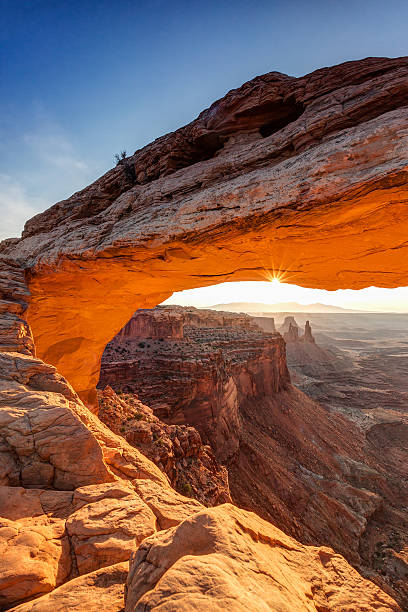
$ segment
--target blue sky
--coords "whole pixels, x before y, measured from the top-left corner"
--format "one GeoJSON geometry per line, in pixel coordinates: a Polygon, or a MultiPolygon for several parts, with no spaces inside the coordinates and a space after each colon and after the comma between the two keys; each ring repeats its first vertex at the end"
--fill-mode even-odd
{"type": "Polygon", "coordinates": [[[400,0],[288,0],[284,1],[248,0],[163,1],[91,0],[0,0],[1,17],[0,28],[0,239],[20,234],[25,220],[90,183],[113,166],[113,154],[125,148],[130,154],[155,138],[192,120],[206,107],[229,90],[258,75],[273,70],[299,76],[320,67],[369,56],[398,56],[408,54],[408,2],[400,0]]]}

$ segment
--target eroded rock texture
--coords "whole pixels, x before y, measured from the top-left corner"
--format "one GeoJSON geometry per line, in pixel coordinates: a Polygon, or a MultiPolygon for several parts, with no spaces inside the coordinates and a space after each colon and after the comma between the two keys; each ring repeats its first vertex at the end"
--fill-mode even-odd
{"type": "Polygon", "coordinates": [[[182,494],[197,499],[205,505],[212,506],[231,501],[228,480],[228,474],[226,468],[218,463],[210,446],[203,444],[200,434],[194,427],[183,425],[169,425],[159,420],[150,408],[141,403],[135,394],[127,393],[117,395],[108,385],[104,390],[98,392],[99,408],[99,417],[112,431],[124,437],[128,443],[138,449],[158,466],[168,477],[172,486],[182,494]]]}
{"type": "MultiPolygon", "coordinates": [[[[187,576],[204,567],[220,588],[211,590],[212,606],[249,607],[241,585],[249,586],[260,603],[266,594],[269,609],[282,600],[272,585],[283,579],[290,608],[367,609],[397,610],[397,605],[384,592],[362,579],[340,558],[335,585],[330,562],[317,562],[297,544],[258,525],[259,520],[233,508],[234,522],[214,520],[224,505],[200,515],[201,503],[176,494],[159,468],[108,428],[80,401],[97,412],[96,388],[103,349],[139,307],[153,307],[174,291],[229,280],[258,280],[279,269],[297,284],[326,288],[406,285],[408,109],[408,59],[369,59],[317,71],[298,80],[275,72],[259,77],[226,95],[190,124],[140,150],[90,186],[28,222],[22,239],[7,240],[0,245],[0,414],[1,474],[6,500],[15,499],[2,515],[1,606],[6,609],[38,597],[37,609],[95,608],[92,590],[105,580],[116,602],[123,575],[115,569],[150,531],[165,530],[182,522],[188,541],[176,529],[162,532],[168,552],[177,550],[187,576]],[[234,574],[240,579],[231,597],[222,590],[234,574]],[[271,564],[268,559],[270,538],[280,559],[271,564]]],[[[133,579],[145,570],[143,552],[134,560],[127,602],[128,610],[143,597],[133,579]]],[[[166,579],[171,597],[187,579],[169,573],[166,579]]],[[[154,558],[158,571],[166,563],[163,546],[155,544],[154,558]]],[[[152,602],[157,600],[159,586],[150,573],[152,602]]]]}
{"type": "Polygon", "coordinates": [[[386,611],[399,609],[393,601],[375,585],[364,579],[331,549],[303,546],[257,516],[229,505],[224,505],[197,513],[178,527],[145,540],[132,560],[126,587],[126,612],[160,609],[166,612],[181,610],[231,609],[242,612],[249,610],[325,611],[339,612],[380,610],[386,611]]]}
{"type": "MultiPolygon", "coordinates": [[[[0,608],[6,610],[17,604],[39,597],[78,577],[127,560],[143,539],[164,526],[174,525],[202,507],[198,502],[179,495],[171,487],[166,476],[140,452],[110,430],[84,406],[74,390],[55,368],[32,356],[33,348],[29,327],[21,318],[29,295],[22,272],[14,263],[3,258],[0,270],[0,288],[3,300],[0,330],[0,429],[0,608]]],[[[58,611],[66,610],[67,602],[73,601],[77,609],[87,609],[92,588],[104,584],[112,594],[112,611],[124,581],[123,573],[112,570],[75,583],[35,609],[43,610],[47,605],[58,611]]]]}
{"type": "Polygon", "coordinates": [[[124,598],[124,588],[128,573],[128,563],[118,563],[74,579],[44,596],[13,608],[13,612],[51,612],[71,610],[82,612],[123,612],[124,598]]]}
{"type": "Polygon", "coordinates": [[[362,287],[372,285],[390,287],[408,284],[401,262],[406,258],[408,139],[408,58],[371,58],[320,70],[299,79],[273,72],[256,78],[226,95],[184,128],[161,138],[136,153],[87,188],[28,221],[22,240],[7,242],[1,249],[29,270],[30,304],[26,317],[31,325],[39,357],[57,367],[89,405],[95,405],[100,359],[106,344],[126,323],[137,308],[154,306],[175,291],[230,280],[263,280],[275,270],[296,284],[330,289],[362,287]]]}
{"type": "MultiPolygon", "coordinates": [[[[240,411],[240,402],[243,398],[269,396],[285,389],[289,384],[289,375],[286,363],[284,341],[280,335],[264,333],[247,315],[177,307],[160,307],[148,312],[152,322],[156,315],[159,326],[164,311],[177,313],[183,320],[183,337],[164,338],[118,335],[106,348],[103,357],[99,386],[103,387],[107,384],[118,390],[134,391],[141,400],[148,405],[161,420],[174,424],[188,424],[197,428],[206,443],[210,443],[220,460],[224,462],[232,457],[237,451],[243,427],[240,411]]],[[[132,319],[145,318],[145,312],[136,312],[132,319]]]]}

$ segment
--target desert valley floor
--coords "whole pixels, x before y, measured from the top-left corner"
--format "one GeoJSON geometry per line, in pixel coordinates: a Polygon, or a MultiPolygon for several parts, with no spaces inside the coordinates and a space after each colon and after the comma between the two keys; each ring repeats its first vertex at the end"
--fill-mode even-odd
{"type": "MultiPolygon", "coordinates": [[[[328,406],[332,406],[345,411],[361,410],[388,411],[389,415],[394,412],[408,413],[408,314],[379,313],[345,314],[295,313],[294,317],[299,324],[304,324],[305,320],[310,320],[317,343],[332,352],[338,359],[335,369],[317,368],[313,373],[313,364],[305,365],[303,377],[301,366],[296,369],[300,378],[294,377],[296,385],[314,398],[328,406]],[[313,375],[307,377],[307,372],[313,375]]],[[[278,321],[282,315],[275,315],[278,321]]]]}

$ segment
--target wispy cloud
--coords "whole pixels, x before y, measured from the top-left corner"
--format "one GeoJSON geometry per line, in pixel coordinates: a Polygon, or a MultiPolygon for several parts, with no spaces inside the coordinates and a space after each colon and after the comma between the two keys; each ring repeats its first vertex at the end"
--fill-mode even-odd
{"type": "Polygon", "coordinates": [[[57,126],[49,125],[35,131],[29,132],[24,134],[23,139],[25,144],[30,147],[40,162],[44,163],[50,166],[64,171],[64,173],[86,175],[89,169],[86,163],[80,159],[71,143],[62,131],[57,126]]]}
{"type": "Polygon", "coordinates": [[[20,235],[26,221],[33,216],[60,200],[64,199],[85,186],[94,178],[96,168],[91,168],[81,157],[73,143],[71,136],[40,105],[30,117],[28,129],[20,130],[17,121],[9,121],[9,125],[15,130],[14,138],[10,138],[8,147],[0,144],[0,156],[2,160],[2,171],[0,175],[0,240],[20,235]]]}
{"type": "Polygon", "coordinates": [[[23,229],[25,221],[44,209],[46,206],[46,202],[40,198],[36,197],[30,198],[25,191],[24,187],[7,174],[0,174],[0,240],[11,237],[19,237],[23,229]]]}

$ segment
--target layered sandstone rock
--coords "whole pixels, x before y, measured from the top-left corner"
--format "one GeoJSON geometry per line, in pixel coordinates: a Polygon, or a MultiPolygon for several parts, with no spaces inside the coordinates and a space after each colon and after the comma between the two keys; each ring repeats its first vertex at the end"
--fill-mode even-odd
{"type": "Polygon", "coordinates": [[[105,567],[96,571],[74,579],[56,589],[50,593],[40,598],[13,608],[13,612],[64,612],[68,610],[79,612],[122,612],[124,603],[124,588],[128,573],[128,562],[105,567]]]}
{"type": "MultiPolygon", "coordinates": [[[[107,346],[103,358],[99,385],[103,389],[107,384],[117,390],[135,392],[138,397],[153,410],[156,416],[167,423],[192,425],[197,428],[205,443],[210,443],[221,462],[231,458],[237,450],[242,431],[242,423],[239,411],[239,398],[269,395],[284,389],[289,385],[289,375],[286,364],[284,343],[280,334],[269,334],[262,331],[248,315],[207,311],[188,308],[174,307],[175,311],[183,317],[183,338],[125,338],[121,333],[107,346]]],[[[152,319],[157,312],[158,325],[161,321],[163,309],[159,308],[149,312],[152,319]]],[[[172,311],[173,307],[167,307],[166,311],[172,311]]],[[[132,320],[139,318],[137,312],[132,320]]],[[[139,315],[144,318],[144,310],[139,315]]]]}
{"type": "MultiPolygon", "coordinates": [[[[53,367],[32,356],[33,348],[27,341],[31,336],[27,324],[21,319],[28,294],[23,275],[13,263],[5,261],[0,271],[0,285],[5,305],[0,315],[0,346],[4,349],[0,354],[0,547],[0,608],[5,609],[45,594],[77,577],[126,560],[144,538],[161,528],[159,521],[174,525],[202,507],[198,502],[179,495],[171,488],[166,476],[141,453],[107,428],[82,403],[70,385],[53,367]],[[154,496],[144,485],[145,479],[153,486],[154,496]]],[[[85,584],[91,585],[93,578],[63,591],[60,599],[52,600],[56,610],[64,610],[64,601],[75,600],[78,610],[84,601],[85,584]]],[[[95,577],[94,584],[103,584],[105,579],[95,577]]],[[[121,588],[111,586],[115,593],[121,588]]]]}
{"type": "Polygon", "coordinates": [[[257,330],[258,326],[255,319],[244,313],[219,312],[207,309],[198,309],[194,307],[181,307],[176,305],[171,307],[161,306],[151,309],[141,309],[136,311],[131,318],[115,337],[117,342],[135,339],[184,339],[184,327],[215,328],[235,327],[240,329],[257,330]]]}
{"type": "Polygon", "coordinates": [[[1,556],[0,571],[0,605],[2,610],[7,609],[14,603],[38,596],[51,590],[68,579],[71,572],[71,561],[69,541],[65,533],[64,521],[43,516],[41,518],[12,521],[2,518],[0,522],[0,552],[1,556]]]}
{"type": "MultiPolygon", "coordinates": [[[[139,307],[151,308],[175,291],[230,280],[262,280],[277,267],[290,271],[292,283],[327,288],[404,285],[406,273],[407,123],[408,59],[368,59],[314,72],[297,80],[275,72],[262,76],[227,94],[191,124],[141,150],[90,186],[28,222],[22,240],[7,240],[0,245],[1,453],[3,484],[11,490],[35,488],[47,503],[38,515],[27,515],[27,500],[15,501],[3,535],[6,546],[22,533],[3,573],[3,607],[49,591],[69,574],[70,581],[56,589],[52,605],[63,610],[69,589],[77,607],[84,604],[84,584],[99,588],[95,571],[88,574],[90,582],[78,582],[75,552],[68,570],[62,539],[84,541],[89,533],[104,567],[107,542],[118,552],[127,538],[138,542],[137,509],[131,502],[132,533],[121,513],[118,542],[103,530],[98,509],[91,500],[76,510],[64,496],[84,487],[102,487],[100,500],[122,499],[106,491],[116,483],[133,488],[132,500],[142,499],[142,528],[150,508],[159,530],[186,520],[202,506],[173,492],[161,470],[120,437],[109,431],[83,404],[77,394],[96,412],[96,387],[103,349],[139,307]],[[70,516],[83,512],[72,534],[67,531],[70,516]],[[102,530],[95,534],[93,522],[102,530]]],[[[384,594],[357,578],[351,601],[347,585],[352,570],[347,565],[327,596],[340,609],[363,607],[397,609],[384,594]]],[[[296,581],[284,577],[303,575],[307,595],[320,588],[320,573],[309,572],[310,557],[293,556],[280,544],[282,565],[267,566],[276,582],[281,566],[290,602],[304,602],[296,581]]],[[[227,547],[213,560],[212,575],[222,573],[229,579],[236,566],[235,551],[248,571],[243,575],[228,607],[240,608],[244,585],[269,594],[262,572],[254,575],[238,543],[234,551],[227,547]]],[[[342,458],[345,469],[360,482],[382,479],[354,459],[342,458]]],[[[170,530],[165,533],[189,564],[195,558],[182,553],[191,549],[170,530]]],[[[225,435],[236,405],[233,385],[229,383],[230,410],[225,416],[225,435]]],[[[205,519],[206,526],[197,533],[207,544],[214,536],[213,524],[205,519]]],[[[213,590],[213,607],[226,601],[221,589],[213,590]]],[[[245,529],[263,541],[262,531],[240,520],[245,529]]],[[[320,445],[311,438],[310,458],[315,457],[320,445]]],[[[244,552],[256,554],[250,546],[244,552]]]]}
{"type": "MultiPolygon", "coordinates": [[[[403,578],[408,575],[408,560],[405,551],[404,523],[408,520],[404,499],[408,492],[405,479],[399,468],[400,457],[390,452],[391,463],[385,463],[379,447],[372,444],[360,427],[343,417],[327,410],[290,385],[282,338],[277,334],[269,334],[248,326],[243,316],[229,313],[229,326],[223,327],[223,312],[215,319],[211,312],[202,310],[192,325],[183,325],[183,340],[176,338],[161,341],[140,337],[136,341],[126,340],[120,334],[109,344],[102,360],[101,380],[108,381],[119,390],[135,391],[166,421],[193,424],[212,446],[218,458],[227,464],[233,500],[239,505],[254,511],[304,543],[330,546],[342,554],[362,572],[405,601],[407,594],[403,578]],[[265,380],[277,382],[274,386],[265,385],[265,380]],[[225,429],[226,434],[220,437],[219,432],[225,429]],[[226,418],[225,405],[230,407],[226,418]],[[218,363],[216,368],[206,365],[218,363]]],[[[300,336],[294,316],[288,316],[283,326],[289,362],[294,371],[334,366],[336,358],[315,343],[310,326],[306,323],[304,335],[300,336]]],[[[167,314],[173,310],[190,322],[188,308],[166,307],[167,314]]],[[[405,462],[408,458],[401,438],[398,446],[405,462]]],[[[152,321],[155,311],[160,325],[162,308],[149,311],[152,321]]]]}
{"type": "Polygon", "coordinates": [[[255,323],[262,329],[267,332],[275,333],[277,331],[275,326],[275,322],[273,317],[261,316],[253,316],[252,314],[252,318],[255,323]]]}
{"type": "MultiPolygon", "coordinates": [[[[78,576],[127,560],[143,539],[156,531],[162,521],[166,524],[176,524],[202,507],[198,502],[179,496],[163,481],[155,486],[154,480],[149,480],[149,488],[144,487],[144,480],[124,480],[119,478],[112,482],[85,486],[69,491],[57,491],[53,489],[26,489],[19,487],[0,487],[0,543],[1,553],[0,572],[0,606],[6,610],[14,604],[39,596],[78,576]],[[151,500],[152,490],[156,490],[155,499],[151,500]]],[[[63,439],[59,441],[62,453],[65,444],[63,439]]]]}
{"type": "Polygon", "coordinates": [[[129,559],[131,553],[144,538],[156,531],[156,517],[149,507],[135,491],[131,483],[107,483],[103,485],[91,485],[68,492],[36,489],[35,491],[20,488],[0,487],[0,514],[1,518],[0,541],[2,550],[0,570],[0,603],[6,610],[12,603],[23,601],[48,592],[72,578],[115,563],[129,559]]]}
{"type": "Polygon", "coordinates": [[[22,315],[27,307],[29,299],[29,291],[25,279],[23,268],[16,263],[13,258],[5,257],[0,255],[0,350],[8,352],[17,352],[29,355],[33,355],[34,345],[30,329],[22,315]]]}
{"type": "Polygon", "coordinates": [[[182,317],[177,311],[164,309],[158,310],[148,310],[138,311],[137,316],[133,316],[117,335],[117,337],[122,339],[141,338],[183,338],[183,321],[182,317]]]}

